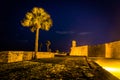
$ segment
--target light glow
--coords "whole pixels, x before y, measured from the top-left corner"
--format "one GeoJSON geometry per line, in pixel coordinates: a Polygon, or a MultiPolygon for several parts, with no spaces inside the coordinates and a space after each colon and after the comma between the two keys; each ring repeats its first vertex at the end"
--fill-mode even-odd
{"type": "Polygon", "coordinates": [[[101,59],[94,61],[99,64],[101,66],[106,70],[108,71],[115,76],[120,79],[120,60],[118,59],[102,59],[104,60],[101,59]]]}
{"type": "Polygon", "coordinates": [[[111,72],[115,72],[119,70],[116,68],[104,67],[103,66],[104,69],[111,72]]]}

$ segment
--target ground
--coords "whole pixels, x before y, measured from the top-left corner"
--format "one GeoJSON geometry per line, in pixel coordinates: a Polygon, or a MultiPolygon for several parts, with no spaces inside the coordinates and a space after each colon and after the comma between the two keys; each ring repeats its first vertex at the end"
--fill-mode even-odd
{"type": "MultiPolygon", "coordinates": [[[[105,69],[111,73],[115,76],[119,78],[120,80],[120,59],[118,57],[118,59],[104,58],[96,58],[93,60],[105,69]]],[[[92,58],[91,57],[91,59],[92,59],[92,58]]]]}
{"type": "Polygon", "coordinates": [[[60,80],[120,80],[118,79],[105,70],[100,66],[94,62],[89,59],[88,59],[85,57],[54,57],[56,58],[42,59],[29,61],[25,61],[13,63],[1,63],[0,66],[0,80],[57,80],[55,79],[60,80]]]}

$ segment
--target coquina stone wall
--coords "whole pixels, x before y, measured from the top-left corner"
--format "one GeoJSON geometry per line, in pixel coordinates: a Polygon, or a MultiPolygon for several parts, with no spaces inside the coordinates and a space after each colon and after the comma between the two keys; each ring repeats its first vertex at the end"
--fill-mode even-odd
{"type": "Polygon", "coordinates": [[[116,41],[114,42],[106,43],[106,58],[120,58],[120,41],[116,41]]]}
{"type": "Polygon", "coordinates": [[[8,62],[8,52],[7,51],[4,51],[0,52],[0,62],[6,62],[4,63],[8,62]]]}
{"type": "Polygon", "coordinates": [[[76,46],[72,46],[71,48],[70,55],[75,56],[83,56],[94,57],[98,57],[113,58],[120,58],[120,41],[116,41],[112,42],[103,44],[94,45],[90,45],[76,46]]]}
{"type": "MultiPolygon", "coordinates": [[[[0,62],[8,63],[13,62],[23,61],[28,60],[32,60],[34,56],[34,52],[32,51],[3,51],[1,52],[0,53],[0,62]]],[[[36,55],[37,60],[38,59],[43,58],[54,58],[54,53],[48,52],[38,52],[36,55]]]]}
{"type": "Polygon", "coordinates": [[[37,59],[44,58],[54,58],[54,53],[50,52],[38,52],[36,55],[37,59]]]}
{"type": "Polygon", "coordinates": [[[2,51],[4,52],[0,52],[0,62],[5,62],[6,64],[6,62],[10,63],[11,62],[16,62],[24,60],[23,59],[23,53],[25,52],[21,51],[2,51]]]}
{"type": "Polygon", "coordinates": [[[105,49],[106,51],[105,47],[106,48],[105,44],[99,44],[97,45],[89,45],[88,48],[88,56],[91,57],[105,57],[105,49]]]}
{"type": "Polygon", "coordinates": [[[34,52],[33,51],[29,51],[28,53],[28,51],[24,51],[23,56],[23,61],[28,60],[32,60],[34,56],[34,52]]]}
{"type": "Polygon", "coordinates": [[[88,46],[86,45],[84,46],[72,47],[71,50],[70,55],[73,56],[88,56],[88,46]]]}

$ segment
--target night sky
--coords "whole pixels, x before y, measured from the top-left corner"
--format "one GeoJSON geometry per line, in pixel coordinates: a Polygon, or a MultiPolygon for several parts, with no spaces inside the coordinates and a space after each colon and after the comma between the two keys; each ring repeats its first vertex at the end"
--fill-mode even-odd
{"type": "Polygon", "coordinates": [[[21,23],[20,22],[24,17],[26,13],[26,12],[30,11],[33,7],[41,7],[43,8],[50,14],[53,21],[53,25],[51,29],[47,31],[40,30],[39,41],[39,43],[43,43],[42,51],[46,51],[46,47],[45,44],[47,40],[51,40],[51,46],[52,51],[58,50],[68,52],[70,51],[71,43],[72,39],[77,41],[77,45],[84,45],[89,44],[87,45],[98,44],[119,40],[120,40],[120,0],[1,0],[0,3],[0,51],[10,50],[33,51],[34,49],[34,45],[35,33],[32,33],[29,28],[22,27],[21,23]]]}

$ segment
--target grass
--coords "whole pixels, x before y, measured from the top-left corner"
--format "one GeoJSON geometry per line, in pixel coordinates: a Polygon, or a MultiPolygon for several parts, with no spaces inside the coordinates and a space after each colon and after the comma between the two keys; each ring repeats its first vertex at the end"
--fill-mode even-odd
{"type": "Polygon", "coordinates": [[[94,72],[96,67],[94,68],[90,66],[91,65],[87,63],[89,62],[87,62],[85,57],[54,57],[56,58],[46,59],[42,59],[30,61],[26,61],[13,63],[1,63],[0,66],[0,80],[100,80],[96,77],[96,73],[94,72]]]}

